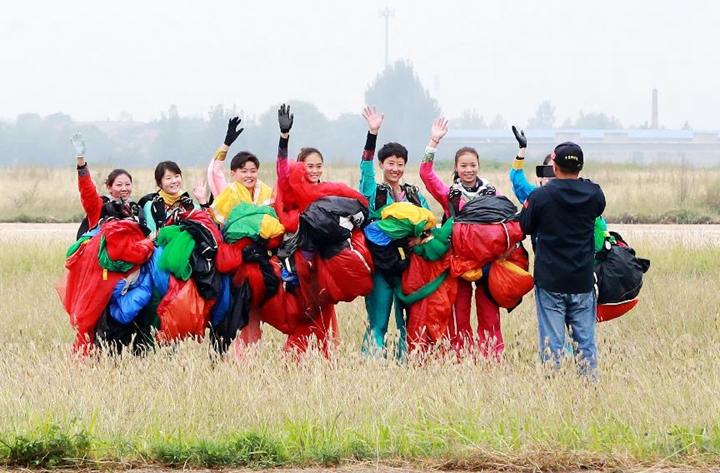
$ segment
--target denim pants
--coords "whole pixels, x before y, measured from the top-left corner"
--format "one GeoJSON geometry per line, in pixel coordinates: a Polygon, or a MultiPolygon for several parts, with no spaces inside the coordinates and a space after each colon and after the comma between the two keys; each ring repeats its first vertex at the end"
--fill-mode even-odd
{"type": "Polygon", "coordinates": [[[596,370],[598,353],[595,335],[596,319],[596,297],[594,291],[581,294],[569,294],[550,292],[535,285],[535,290],[538,324],[540,351],[540,357],[543,362],[549,361],[551,356],[555,361],[556,365],[560,366],[560,358],[564,355],[565,331],[567,327],[575,345],[575,352],[577,356],[582,374],[594,374],[596,370]]]}

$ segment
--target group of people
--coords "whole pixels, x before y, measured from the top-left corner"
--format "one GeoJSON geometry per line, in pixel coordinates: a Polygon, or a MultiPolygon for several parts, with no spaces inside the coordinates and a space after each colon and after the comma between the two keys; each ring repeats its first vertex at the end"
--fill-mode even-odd
{"type": "MultiPolygon", "coordinates": [[[[598,250],[616,243],[601,218],[606,203],[599,185],[578,177],[584,165],[583,151],[576,143],[561,143],[547,158],[534,186],[524,175],[525,134],[512,127],[520,149],[509,173],[514,193],[522,205],[522,211],[479,174],[479,152],[468,146],[455,152],[453,178],[446,183],[434,169],[435,152],[448,131],[448,121],[435,119],[420,167],[420,180],[445,213],[439,223],[419,187],[403,181],[409,151],[400,143],[388,142],[375,151],[384,116],[371,106],[363,110],[368,130],[360,164],[360,182],[357,190],[339,182],[323,182],[324,157],[317,148],[302,148],[294,161],[287,154],[294,116],[285,104],[278,111],[279,140],[274,188],[258,179],[260,160],[250,151],[240,151],[230,160],[230,182],[223,168],[231,147],[243,131],[239,117],[230,119],[225,138],[207,168],[207,184],[197,180],[191,194],[185,191],[182,171],[174,161],[162,161],[154,171],[158,191],[133,201],[133,177],[124,169],[113,169],[105,183],[107,195],[98,194],[85,160],[85,144],[79,133],[70,137],[77,156],[78,186],[86,215],[67,257],[67,275],[57,289],[77,333],[73,350],[84,355],[100,348],[141,353],[158,343],[170,343],[188,337],[203,339],[208,328],[213,348],[225,355],[233,344],[235,357],[242,357],[246,348],[262,339],[262,325],[271,325],[288,336],[283,350],[299,355],[314,345],[327,357],[340,342],[335,304],[364,296],[368,322],[361,349],[369,356],[392,356],[403,360],[411,351],[423,355],[442,341],[458,354],[472,352],[497,360],[504,349],[499,308],[514,309],[534,286],[537,310],[541,360],[559,363],[570,337],[575,343],[570,349],[587,373],[595,372],[597,360],[595,329],[598,299],[595,272],[598,250]],[[388,326],[393,308],[398,335],[392,355],[388,354],[388,326]],[[521,241],[529,234],[535,254],[534,277],[529,273],[529,257],[521,241]],[[474,298],[478,322],[475,336],[471,324],[471,307],[474,298]]],[[[637,301],[636,293],[630,299],[612,302],[629,310],[637,301]]]]}

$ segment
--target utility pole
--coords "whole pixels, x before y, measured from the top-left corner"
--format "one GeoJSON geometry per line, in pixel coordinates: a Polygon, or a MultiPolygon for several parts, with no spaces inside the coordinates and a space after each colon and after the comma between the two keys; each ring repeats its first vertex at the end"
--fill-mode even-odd
{"type": "Polygon", "coordinates": [[[385,67],[387,68],[389,65],[389,18],[394,15],[394,11],[389,9],[390,8],[386,8],[380,11],[380,17],[385,17],[385,67]]]}

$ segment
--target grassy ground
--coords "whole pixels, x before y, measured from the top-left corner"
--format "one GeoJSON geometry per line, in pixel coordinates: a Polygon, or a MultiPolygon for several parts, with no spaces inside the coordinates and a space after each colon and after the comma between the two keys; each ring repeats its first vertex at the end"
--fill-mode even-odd
{"type": "MultiPolygon", "coordinates": [[[[607,164],[588,167],[583,175],[599,183],[604,189],[607,199],[606,216],[610,222],[629,223],[720,223],[720,169],[693,169],[689,167],[635,167],[607,164]]],[[[80,221],[83,215],[76,184],[76,172],[70,166],[59,169],[18,167],[4,169],[0,176],[0,222],[61,222],[80,221]]],[[[480,174],[499,188],[503,194],[514,199],[508,175],[510,163],[482,163],[480,174]]],[[[341,181],[357,188],[360,170],[356,167],[337,167],[327,166],[323,179],[341,181]]],[[[135,199],[155,190],[152,169],[130,169],[135,182],[135,199]]],[[[205,169],[185,169],[186,187],[191,188],[196,178],[205,178],[205,169]]],[[[261,167],[260,178],[271,185],[275,181],[274,166],[266,163],[261,167]]],[[[111,169],[95,167],[90,163],[93,180],[100,185],[111,169]]],[[[407,181],[419,184],[423,191],[416,164],[410,164],[405,174],[407,181]]],[[[438,162],[438,172],[449,180],[452,173],[451,163],[438,162]]],[[[527,174],[533,181],[534,164],[529,162],[527,174]]],[[[440,214],[440,208],[432,201],[433,210],[440,214]]]]}
{"type": "Polygon", "coordinates": [[[365,319],[361,300],[338,306],[343,342],[331,362],[310,354],[299,365],[280,356],[281,336],[268,327],[260,345],[240,362],[211,363],[206,346],[192,342],[161,350],[145,358],[104,359],[81,363],[68,356],[73,333],[52,286],[62,272],[64,251],[74,235],[74,225],[0,230],[0,433],[0,463],[9,466],[51,467],[56,466],[114,467],[158,464],[173,467],[329,465],[374,461],[384,465],[409,464],[447,469],[594,470],[622,470],[643,467],[711,468],[720,466],[720,372],[717,368],[720,357],[720,246],[716,226],[708,238],[697,226],[652,233],[642,229],[623,228],[621,232],[652,265],[639,307],[625,317],[599,326],[600,383],[588,385],[576,376],[571,365],[549,378],[536,361],[537,334],[532,296],[511,314],[502,313],[507,349],[501,364],[467,358],[461,362],[435,360],[423,365],[364,359],[358,352],[365,319]]]}

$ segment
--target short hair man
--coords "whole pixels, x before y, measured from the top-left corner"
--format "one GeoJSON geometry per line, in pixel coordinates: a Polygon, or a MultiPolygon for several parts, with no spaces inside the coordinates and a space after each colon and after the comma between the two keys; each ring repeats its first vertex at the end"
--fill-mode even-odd
{"type": "Polygon", "coordinates": [[[593,268],[594,248],[593,232],[595,219],[603,213],[606,203],[600,186],[578,176],[584,165],[583,151],[576,143],[566,142],[557,146],[553,154],[553,167],[556,178],[531,193],[525,203],[520,216],[520,224],[524,233],[530,235],[535,255],[534,278],[541,358],[545,362],[552,357],[558,366],[563,349],[566,325],[570,330],[580,358],[581,373],[595,378],[597,363],[597,346],[595,337],[596,315],[596,298],[594,290],[594,272],[593,268]]]}

